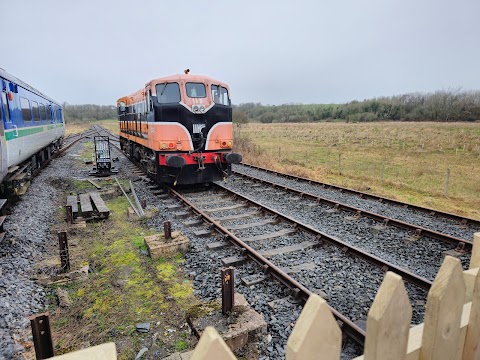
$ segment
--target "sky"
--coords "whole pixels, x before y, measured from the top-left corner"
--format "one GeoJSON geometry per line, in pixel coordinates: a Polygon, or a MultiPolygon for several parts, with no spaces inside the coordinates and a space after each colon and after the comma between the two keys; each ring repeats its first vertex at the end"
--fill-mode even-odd
{"type": "Polygon", "coordinates": [[[303,103],[341,103],[355,100],[413,92],[424,92],[461,87],[466,90],[480,90],[480,0],[394,0],[234,1],[88,0],[76,1],[54,0],[0,0],[0,34],[2,38],[0,53],[0,67],[58,101],[74,104],[115,104],[117,99],[141,88],[151,79],[181,73],[188,67],[193,74],[207,75],[229,84],[232,103],[259,102],[266,104],[303,103]]]}

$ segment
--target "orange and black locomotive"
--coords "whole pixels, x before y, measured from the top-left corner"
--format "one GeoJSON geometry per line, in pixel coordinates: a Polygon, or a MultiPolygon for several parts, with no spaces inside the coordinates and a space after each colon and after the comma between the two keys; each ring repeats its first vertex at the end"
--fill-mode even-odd
{"type": "Polygon", "coordinates": [[[155,79],[145,84],[145,88],[117,100],[120,137],[122,150],[135,159],[160,183],[179,185],[188,184],[207,183],[223,179],[231,173],[231,163],[240,163],[242,156],[232,152],[233,141],[232,110],[228,85],[206,76],[190,75],[187,70],[184,74],[155,79]]]}

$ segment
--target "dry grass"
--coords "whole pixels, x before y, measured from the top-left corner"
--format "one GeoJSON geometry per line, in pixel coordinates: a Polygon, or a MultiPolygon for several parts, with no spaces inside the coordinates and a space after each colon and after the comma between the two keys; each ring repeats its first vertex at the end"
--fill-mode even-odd
{"type": "Polygon", "coordinates": [[[118,133],[118,120],[102,120],[100,121],[87,121],[65,122],[65,135],[67,136],[73,134],[77,134],[88,130],[91,126],[95,124],[100,125],[106,128],[114,133],[118,133]]]}
{"type": "Polygon", "coordinates": [[[364,191],[398,199],[404,201],[476,218],[480,218],[480,123],[383,123],[357,123],[261,124],[247,124],[235,129],[235,141],[237,150],[243,153],[245,162],[364,191]],[[450,169],[448,196],[444,194],[447,169],[450,169]]]}

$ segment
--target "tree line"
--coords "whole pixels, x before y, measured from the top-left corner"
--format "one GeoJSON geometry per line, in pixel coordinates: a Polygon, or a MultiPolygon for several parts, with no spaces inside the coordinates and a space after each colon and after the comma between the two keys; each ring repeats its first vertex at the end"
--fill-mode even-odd
{"type": "Polygon", "coordinates": [[[315,104],[305,105],[301,104],[265,105],[258,103],[243,103],[235,106],[234,121],[241,123],[249,121],[255,121],[267,123],[276,122],[309,122],[333,120],[337,119],[354,122],[362,122],[386,120],[395,121],[475,121],[480,120],[480,91],[463,91],[459,89],[437,91],[433,93],[412,93],[394,96],[369,99],[361,101],[353,101],[343,104],[315,104]]]}
{"type": "Polygon", "coordinates": [[[64,114],[66,122],[87,121],[100,120],[113,119],[117,119],[117,113],[116,106],[110,105],[98,105],[90,104],[72,105],[67,103],[63,103],[64,114]]]}
{"type": "MultiPolygon", "coordinates": [[[[459,89],[438,91],[431,93],[413,93],[387,97],[382,97],[357,101],[353,101],[343,104],[300,104],[264,105],[260,103],[244,103],[234,106],[234,122],[243,123],[250,121],[269,123],[276,122],[313,122],[318,121],[341,120],[355,122],[363,122],[384,120],[399,121],[475,121],[480,120],[480,91],[463,91],[459,89]]],[[[72,105],[64,102],[63,106],[66,121],[82,121],[116,119],[117,115],[116,105],[100,105],[90,104],[72,105]]]]}

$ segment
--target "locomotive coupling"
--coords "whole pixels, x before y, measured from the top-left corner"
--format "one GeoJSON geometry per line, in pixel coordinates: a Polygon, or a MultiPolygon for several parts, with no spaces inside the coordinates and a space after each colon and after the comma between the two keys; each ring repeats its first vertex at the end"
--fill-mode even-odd
{"type": "Polygon", "coordinates": [[[241,163],[242,159],[242,155],[238,153],[233,153],[233,152],[224,155],[226,161],[231,164],[237,164],[241,163]]]}
{"type": "Polygon", "coordinates": [[[171,155],[166,157],[166,161],[167,165],[176,168],[181,168],[186,165],[186,160],[182,157],[174,155],[171,155]]]}

